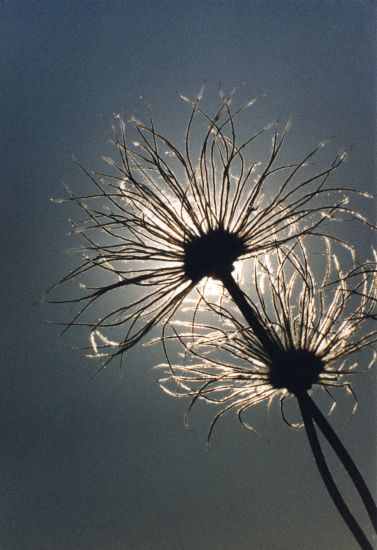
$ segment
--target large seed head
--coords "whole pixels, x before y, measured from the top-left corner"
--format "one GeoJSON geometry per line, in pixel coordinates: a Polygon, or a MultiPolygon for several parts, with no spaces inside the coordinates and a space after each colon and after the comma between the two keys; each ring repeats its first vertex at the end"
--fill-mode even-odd
{"type": "Polygon", "coordinates": [[[190,238],[184,245],[184,269],[186,277],[194,283],[198,283],[202,278],[209,277],[222,280],[225,275],[229,275],[234,269],[234,263],[240,256],[246,252],[246,248],[241,238],[237,235],[231,233],[224,229],[210,229],[206,234],[190,238]]]}

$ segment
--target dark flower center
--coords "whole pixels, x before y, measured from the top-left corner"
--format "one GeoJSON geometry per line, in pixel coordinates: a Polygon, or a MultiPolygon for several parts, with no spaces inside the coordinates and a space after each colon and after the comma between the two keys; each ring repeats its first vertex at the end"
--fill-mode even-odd
{"type": "Polygon", "coordinates": [[[273,361],[271,365],[270,374],[270,382],[273,387],[277,389],[286,389],[291,393],[297,395],[310,389],[314,383],[318,382],[320,373],[324,370],[324,362],[312,352],[307,350],[299,349],[295,350],[281,351],[273,361]]]}
{"type": "Polygon", "coordinates": [[[206,234],[192,237],[184,245],[184,268],[186,277],[196,283],[205,277],[210,277],[221,280],[225,275],[229,275],[234,269],[233,264],[240,256],[246,252],[246,246],[240,237],[224,229],[223,228],[209,230],[206,234]]]}

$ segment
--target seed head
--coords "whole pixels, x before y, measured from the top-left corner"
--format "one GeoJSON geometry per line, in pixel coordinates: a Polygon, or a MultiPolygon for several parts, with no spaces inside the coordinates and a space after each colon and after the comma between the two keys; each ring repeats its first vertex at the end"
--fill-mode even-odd
{"type": "Polygon", "coordinates": [[[200,98],[190,103],[191,111],[181,147],[174,144],[157,131],[151,113],[148,125],[133,118],[128,125],[122,122],[114,134],[114,143],[119,155],[118,161],[106,159],[113,169],[112,174],[95,176],[84,169],[93,186],[93,193],[83,196],[70,195],[70,199],[81,208],[84,218],[73,226],[83,238],[82,263],[62,279],[57,285],[78,279],[84,291],[81,296],[61,301],[81,304],[75,316],[65,326],[81,325],[89,328],[94,357],[103,356],[106,363],[135,345],[160,322],[164,328],[191,292],[203,278],[210,277],[221,280],[232,272],[236,260],[257,256],[284,244],[299,236],[317,233],[319,227],[326,218],[350,211],[340,189],[327,186],[328,177],[342,162],[344,154],[336,155],[331,163],[316,172],[307,169],[307,164],[322,148],[322,143],[299,161],[288,164],[279,162],[279,155],[287,136],[288,126],[281,130],[278,123],[254,132],[244,141],[238,140],[236,127],[243,114],[253,103],[231,110],[231,97],[224,98],[218,110],[212,117],[200,107],[200,98]],[[261,164],[251,149],[255,141],[267,132],[272,132],[272,144],[265,161],[261,164]],[[205,121],[206,126],[200,141],[194,128],[196,121],[205,121]],[[93,276],[98,285],[93,287],[93,276]]]}
{"type": "Polygon", "coordinates": [[[173,340],[180,342],[186,353],[186,364],[173,364],[170,360],[166,376],[159,381],[163,390],[176,397],[191,397],[190,409],[199,400],[218,405],[220,409],[212,423],[209,435],[218,419],[228,410],[236,410],[242,425],[252,429],[243,414],[256,404],[276,398],[280,400],[282,413],[285,421],[283,402],[288,397],[299,397],[314,387],[321,387],[327,391],[333,388],[342,388],[354,394],[347,376],[358,369],[357,354],[368,349],[371,353],[371,365],[375,358],[375,346],[377,339],[377,331],[374,325],[377,302],[376,272],[370,269],[370,263],[343,271],[327,240],[326,267],[322,275],[314,274],[309,266],[308,253],[302,241],[288,249],[277,251],[277,269],[269,262],[258,260],[253,280],[258,298],[253,304],[269,337],[262,345],[251,329],[243,324],[228,305],[205,301],[204,313],[216,315],[217,325],[196,323],[196,333],[174,330],[173,340]]]}
{"type": "Polygon", "coordinates": [[[208,230],[205,234],[193,237],[184,244],[184,271],[187,278],[196,283],[207,277],[222,280],[225,275],[232,272],[234,268],[234,262],[247,253],[247,248],[241,237],[222,228],[208,230]]]}

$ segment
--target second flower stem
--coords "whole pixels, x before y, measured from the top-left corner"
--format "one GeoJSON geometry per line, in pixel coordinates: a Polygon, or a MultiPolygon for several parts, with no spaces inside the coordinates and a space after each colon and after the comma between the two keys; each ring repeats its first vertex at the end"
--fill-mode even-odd
{"type": "Polygon", "coordinates": [[[297,397],[299,406],[309,443],[318,469],[327,490],[332,500],[344,521],[363,550],[372,550],[373,548],[367,539],[364,533],[347,506],[336,485],[332,475],[328,467],[322,451],[320,443],[314,426],[311,408],[309,402],[310,398],[306,393],[297,397]]]}
{"type": "Polygon", "coordinates": [[[366,510],[368,514],[376,532],[377,532],[377,508],[372,496],[361,474],[356,465],[336,433],[318,407],[309,395],[301,396],[301,401],[305,401],[305,406],[309,412],[312,418],[328,441],[338,458],[349,475],[363,502],[366,510]]]}

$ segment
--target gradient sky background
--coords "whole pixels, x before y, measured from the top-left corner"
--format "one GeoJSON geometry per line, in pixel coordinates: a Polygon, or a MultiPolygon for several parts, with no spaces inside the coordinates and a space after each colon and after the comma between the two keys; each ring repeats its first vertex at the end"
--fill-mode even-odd
{"type": "MultiPolygon", "coordinates": [[[[274,406],[267,420],[264,406],[255,409],[253,418],[265,438],[244,431],[233,415],[218,425],[209,451],[204,443],[212,411],[200,406],[192,415],[189,430],[184,429],[183,416],[188,403],[167,398],[158,387],[151,367],[162,358],[156,349],[140,347],[129,353],[122,379],[116,366],[89,381],[96,367],[81,358],[79,347],[86,344],[86,334],[74,330],[56,343],[59,329],[43,323],[49,319],[60,319],[63,313],[57,306],[32,306],[76,261],[62,252],[73,245],[68,218],[79,214],[72,206],[52,204],[50,198],[64,195],[63,182],[79,192],[84,178],[71,156],[77,157],[90,169],[104,168],[100,156],[112,152],[108,142],[115,113],[144,115],[143,96],[152,106],[158,123],[171,138],[180,140],[189,111],[178,94],[194,95],[205,81],[205,100],[209,109],[218,107],[218,82],[227,90],[241,83],[241,98],[260,97],[255,109],[256,125],[262,125],[279,115],[294,122],[289,141],[292,152],[311,149],[320,139],[334,137],[334,152],[341,145],[352,146],[351,156],[341,169],[341,182],[362,190],[375,190],[375,8],[369,0],[298,1],[172,0],[35,1],[1,0],[0,21],[1,280],[2,284],[0,466],[0,547],[5,550],[285,550],[316,549],[349,550],[357,548],[329,499],[316,469],[303,431],[288,430],[274,406]]],[[[351,419],[352,399],[341,399],[331,421],[370,484],[375,485],[375,410],[372,397],[372,377],[370,372],[353,380],[360,404],[359,412],[351,419]]],[[[339,463],[332,460],[341,487],[359,518],[365,517],[339,463]]],[[[359,238],[358,247],[363,250],[362,234],[352,229],[352,239],[359,238]]],[[[374,211],[371,200],[365,211],[374,211]]]]}

